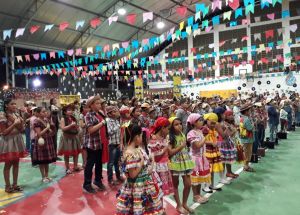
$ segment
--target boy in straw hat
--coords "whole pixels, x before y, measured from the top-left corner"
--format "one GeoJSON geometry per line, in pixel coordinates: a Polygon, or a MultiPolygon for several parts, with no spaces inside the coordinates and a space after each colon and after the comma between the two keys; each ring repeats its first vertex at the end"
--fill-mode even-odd
{"type": "Polygon", "coordinates": [[[249,166],[250,160],[251,162],[252,151],[254,139],[254,125],[251,119],[250,120],[250,115],[252,107],[252,105],[251,104],[247,104],[243,106],[242,106],[240,112],[241,110],[240,129],[240,140],[243,145],[245,156],[244,172],[245,171],[250,172],[254,172],[254,169],[249,166]]]}
{"type": "Polygon", "coordinates": [[[84,176],[83,191],[90,193],[96,193],[95,189],[92,186],[92,179],[93,169],[95,165],[95,179],[93,183],[100,190],[105,190],[105,187],[102,182],[102,144],[100,136],[100,129],[107,124],[106,123],[105,120],[100,120],[99,113],[101,106],[101,99],[99,95],[88,98],[86,106],[90,108],[90,111],[86,114],[85,118],[86,126],[86,133],[84,143],[87,153],[87,160],[86,165],[84,171],[84,176]]]}

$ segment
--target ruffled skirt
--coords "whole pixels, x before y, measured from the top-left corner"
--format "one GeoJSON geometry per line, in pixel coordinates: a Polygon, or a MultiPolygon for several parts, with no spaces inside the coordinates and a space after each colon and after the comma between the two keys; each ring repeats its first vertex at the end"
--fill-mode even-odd
{"type": "Polygon", "coordinates": [[[81,150],[81,145],[79,135],[70,136],[62,135],[61,136],[58,151],[58,155],[71,156],[75,156],[81,153],[82,149],[81,150]]]}
{"type": "Polygon", "coordinates": [[[1,136],[0,139],[0,162],[7,162],[20,159],[25,157],[29,154],[28,153],[26,150],[25,144],[23,139],[22,134],[18,134],[14,135],[6,136],[1,136]]]}

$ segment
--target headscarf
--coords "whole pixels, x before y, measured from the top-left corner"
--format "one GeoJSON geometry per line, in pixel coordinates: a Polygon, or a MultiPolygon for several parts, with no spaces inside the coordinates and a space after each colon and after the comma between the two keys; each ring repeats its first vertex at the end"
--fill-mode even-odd
{"type": "Polygon", "coordinates": [[[201,118],[201,115],[196,113],[191,113],[193,114],[190,114],[187,120],[187,122],[191,124],[192,125],[201,118]]]}
{"type": "Polygon", "coordinates": [[[226,110],[224,114],[225,118],[226,117],[233,115],[233,111],[231,110],[226,110]]]}
{"type": "Polygon", "coordinates": [[[158,118],[157,118],[153,126],[151,127],[150,132],[152,134],[157,131],[158,128],[166,127],[170,125],[170,123],[168,119],[164,117],[160,117],[158,118]]]}
{"type": "Polygon", "coordinates": [[[207,120],[215,122],[218,122],[218,118],[217,114],[213,113],[209,113],[204,115],[204,119],[207,120]]]}

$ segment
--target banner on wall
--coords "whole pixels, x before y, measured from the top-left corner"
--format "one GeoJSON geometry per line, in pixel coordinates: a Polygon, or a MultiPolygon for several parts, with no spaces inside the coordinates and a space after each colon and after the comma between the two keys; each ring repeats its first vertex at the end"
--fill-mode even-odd
{"type": "Polygon", "coordinates": [[[76,102],[76,100],[80,102],[80,95],[60,95],[59,99],[61,107],[62,106],[67,105],[71,103],[74,103],[75,100],[76,102]]]}
{"type": "Polygon", "coordinates": [[[173,79],[173,96],[179,98],[181,95],[181,88],[180,90],[181,84],[181,77],[179,76],[174,76],[173,79]]]}
{"type": "Polygon", "coordinates": [[[135,91],[135,97],[140,98],[138,99],[143,99],[143,80],[141,79],[136,79],[134,83],[135,91]]]}
{"type": "Polygon", "coordinates": [[[232,97],[233,96],[237,96],[238,94],[237,90],[235,89],[231,89],[227,90],[220,90],[204,91],[200,91],[200,95],[201,97],[205,97],[210,98],[216,96],[220,96],[225,99],[228,98],[232,97]]]}

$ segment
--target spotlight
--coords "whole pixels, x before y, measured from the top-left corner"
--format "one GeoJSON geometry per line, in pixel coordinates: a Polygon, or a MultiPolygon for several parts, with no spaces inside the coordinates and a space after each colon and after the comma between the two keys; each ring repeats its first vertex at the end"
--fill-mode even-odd
{"type": "Polygon", "coordinates": [[[119,10],[118,8],[118,14],[121,15],[125,15],[126,14],[126,10],[124,8],[120,8],[119,10]]]}
{"type": "Polygon", "coordinates": [[[9,85],[4,85],[3,88],[3,90],[8,90],[9,89],[9,85]]]}
{"type": "Polygon", "coordinates": [[[163,29],[165,27],[165,23],[161,21],[157,23],[157,28],[159,29],[163,29]]]}
{"type": "Polygon", "coordinates": [[[39,79],[35,79],[34,81],[33,79],[33,86],[36,87],[36,88],[41,86],[41,81],[39,79]]]}

